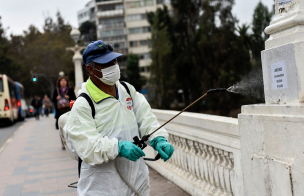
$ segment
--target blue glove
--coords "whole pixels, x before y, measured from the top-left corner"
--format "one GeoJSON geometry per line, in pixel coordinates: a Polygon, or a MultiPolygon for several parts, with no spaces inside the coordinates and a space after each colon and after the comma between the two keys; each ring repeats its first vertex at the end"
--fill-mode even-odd
{"type": "Polygon", "coordinates": [[[136,162],[140,157],[145,156],[145,153],[137,146],[131,142],[129,141],[120,141],[122,142],[118,142],[119,148],[118,156],[121,156],[126,158],[132,161],[136,162]]]}
{"type": "Polygon", "coordinates": [[[166,162],[172,155],[174,151],[174,150],[173,146],[169,143],[167,141],[164,137],[156,137],[156,138],[150,141],[150,143],[154,150],[158,151],[158,152],[161,156],[162,159],[166,162]]]}

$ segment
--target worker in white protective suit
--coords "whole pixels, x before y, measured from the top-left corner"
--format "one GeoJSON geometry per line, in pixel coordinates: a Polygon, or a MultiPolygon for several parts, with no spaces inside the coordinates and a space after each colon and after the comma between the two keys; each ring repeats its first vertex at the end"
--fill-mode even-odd
{"type": "MultiPolygon", "coordinates": [[[[149,174],[148,169],[142,157],[145,156],[144,152],[132,142],[134,136],[142,136],[150,133],[160,126],[148,103],[143,95],[137,92],[132,85],[126,84],[131,94],[129,95],[126,88],[118,81],[120,77],[120,71],[117,63],[117,59],[121,54],[113,52],[113,47],[100,40],[89,44],[83,53],[83,61],[90,76],[87,82],[83,83],[81,89],[77,94],[86,93],[92,99],[96,113],[95,118],[92,117],[91,108],[87,100],[82,97],[78,97],[72,108],[66,124],[64,128],[69,135],[69,139],[76,151],[78,155],[82,160],[80,177],[77,190],[79,196],[105,196],[109,195],[114,196],[127,196],[135,194],[119,176],[117,170],[118,169],[131,185],[142,195],[149,195],[149,174]],[[115,161],[119,156],[118,167],[116,169],[115,161]]],[[[172,155],[174,150],[171,144],[167,142],[168,134],[164,128],[163,128],[151,135],[149,139],[150,145],[160,154],[162,159],[166,162],[172,155]]]]}

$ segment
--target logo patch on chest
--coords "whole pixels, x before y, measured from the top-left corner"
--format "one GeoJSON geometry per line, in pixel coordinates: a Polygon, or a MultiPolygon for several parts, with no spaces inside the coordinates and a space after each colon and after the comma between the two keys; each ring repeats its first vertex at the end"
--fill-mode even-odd
{"type": "Polygon", "coordinates": [[[130,97],[126,99],[127,108],[130,110],[132,110],[132,99],[130,97]]]}

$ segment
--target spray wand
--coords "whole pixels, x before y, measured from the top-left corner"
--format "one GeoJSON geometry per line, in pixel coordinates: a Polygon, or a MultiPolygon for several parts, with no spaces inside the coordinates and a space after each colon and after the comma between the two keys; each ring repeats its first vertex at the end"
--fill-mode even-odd
{"type": "MultiPolygon", "coordinates": [[[[143,149],[148,145],[144,142],[148,141],[149,137],[154,133],[163,127],[171,121],[182,113],[189,108],[202,99],[209,94],[214,93],[218,93],[223,92],[228,90],[225,88],[218,88],[216,89],[212,89],[208,90],[205,94],[189,105],[173,117],[155,130],[149,134],[148,135],[144,135],[141,139],[141,141],[136,135],[133,139],[134,141],[133,143],[142,149],[143,149]]],[[[161,157],[159,153],[158,153],[154,159],[148,158],[144,158],[144,160],[151,161],[155,161],[159,159],[161,157]]]]}

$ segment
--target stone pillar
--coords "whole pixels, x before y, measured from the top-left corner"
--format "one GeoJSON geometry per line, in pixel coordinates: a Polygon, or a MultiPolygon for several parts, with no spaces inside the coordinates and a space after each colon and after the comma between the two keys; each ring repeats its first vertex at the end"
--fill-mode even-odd
{"type": "Polygon", "coordinates": [[[304,96],[304,0],[276,0],[275,4],[275,16],[270,25],[264,31],[271,35],[265,44],[265,49],[262,53],[262,58],[263,74],[265,97],[265,104],[250,105],[242,107],[242,113],[238,116],[241,146],[243,182],[243,195],[250,196],[263,196],[267,195],[284,196],[304,196],[304,190],[304,96]]]}
{"type": "Polygon", "coordinates": [[[75,70],[75,87],[74,91],[77,98],[78,95],[78,92],[81,88],[81,84],[83,83],[83,79],[82,62],[82,57],[78,48],[77,50],[76,48],[75,53],[73,57],[74,66],[75,70]]]}

